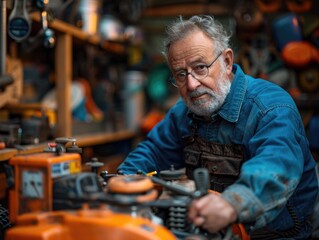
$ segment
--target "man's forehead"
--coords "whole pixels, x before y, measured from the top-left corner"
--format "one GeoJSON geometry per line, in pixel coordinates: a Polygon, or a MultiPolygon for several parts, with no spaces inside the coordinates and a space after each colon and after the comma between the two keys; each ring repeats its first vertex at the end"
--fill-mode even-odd
{"type": "Polygon", "coordinates": [[[170,62],[171,66],[179,67],[180,66],[189,65],[200,62],[204,62],[208,60],[209,58],[213,57],[213,52],[211,46],[207,47],[207,46],[200,45],[198,46],[194,46],[178,51],[170,51],[168,57],[168,61],[170,62]]]}

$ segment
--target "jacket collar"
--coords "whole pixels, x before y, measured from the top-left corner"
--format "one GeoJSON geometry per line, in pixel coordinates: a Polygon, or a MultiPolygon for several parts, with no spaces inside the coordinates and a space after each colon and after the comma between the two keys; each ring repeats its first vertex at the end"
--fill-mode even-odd
{"type": "Polygon", "coordinates": [[[232,70],[234,74],[234,78],[232,82],[230,91],[226,98],[224,103],[220,110],[216,113],[226,120],[230,122],[236,122],[238,121],[241,108],[242,107],[246,92],[248,83],[248,81],[245,75],[239,65],[235,64],[234,64],[232,70]]]}

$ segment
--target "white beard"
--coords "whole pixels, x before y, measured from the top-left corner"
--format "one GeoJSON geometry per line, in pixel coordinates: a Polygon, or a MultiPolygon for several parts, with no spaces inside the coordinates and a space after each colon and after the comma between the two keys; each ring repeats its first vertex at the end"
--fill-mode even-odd
{"type": "Polygon", "coordinates": [[[192,112],[199,116],[208,117],[212,115],[215,112],[220,109],[221,106],[223,105],[226,98],[230,90],[231,86],[231,82],[227,79],[225,79],[221,78],[222,72],[224,71],[222,71],[217,81],[217,87],[218,91],[217,93],[208,88],[204,86],[201,86],[195,90],[191,92],[190,93],[184,100],[185,103],[192,112]],[[199,96],[203,94],[205,94],[204,93],[209,95],[211,100],[210,101],[204,100],[191,101],[191,98],[199,96]]]}

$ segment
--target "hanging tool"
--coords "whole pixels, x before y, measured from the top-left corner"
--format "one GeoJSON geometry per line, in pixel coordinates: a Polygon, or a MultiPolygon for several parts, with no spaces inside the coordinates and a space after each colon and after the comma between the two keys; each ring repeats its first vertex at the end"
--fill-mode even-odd
{"type": "Polygon", "coordinates": [[[48,25],[49,21],[48,16],[48,8],[49,0],[36,0],[35,3],[36,3],[36,7],[40,10],[41,20],[41,28],[38,33],[34,36],[29,38],[28,41],[29,44],[33,44],[32,47],[28,46],[28,51],[31,51],[35,49],[38,45],[42,44],[44,47],[49,48],[53,48],[55,45],[56,40],[54,31],[50,29],[48,25]]]}
{"type": "Polygon", "coordinates": [[[48,48],[51,48],[55,46],[55,37],[54,33],[48,26],[48,8],[49,0],[37,0],[36,2],[36,6],[40,9],[41,13],[41,18],[42,30],[40,31],[40,35],[41,33],[43,37],[43,45],[48,48]]]}
{"type": "Polygon", "coordinates": [[[12,76],[5,75],[6,73],[6,49],[7,45],[6,40],[6,29],[7,31],[6,24],[6,2],[7,1],[3,0],[1,2],[1,10],[0,15],[1,13],[0,20],[0,28],[2,31],[0,39],[0,52],[1,56],[0,63],[1,63],[0,70],[0,91],[3,91],[7,86],[12,84],[13,83],[13,79],[12,76]]]}
{"type": "Polygon", "coordinates": [[[11,38],[18,42],[20,42],[24,40],[30,35],[31,29],[31,22],[26,9],[26,0],[15,0],[14,3],[14,7],[9,17],[8,28],[8,33],[11,38]]]}

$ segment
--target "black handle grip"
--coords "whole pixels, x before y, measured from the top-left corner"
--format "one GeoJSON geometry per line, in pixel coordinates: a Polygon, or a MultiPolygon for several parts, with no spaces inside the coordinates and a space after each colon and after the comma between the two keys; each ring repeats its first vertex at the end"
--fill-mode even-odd
{"type": "Polygon", "coordinates": [[[198,168],[194,170],[193,175],[196,188],[196,191],[199,192],[199,196],[202,196],[207,194],[209,189],[210,189],[210,178],[208,170],[205,168],[198,168]]]}

